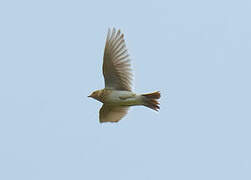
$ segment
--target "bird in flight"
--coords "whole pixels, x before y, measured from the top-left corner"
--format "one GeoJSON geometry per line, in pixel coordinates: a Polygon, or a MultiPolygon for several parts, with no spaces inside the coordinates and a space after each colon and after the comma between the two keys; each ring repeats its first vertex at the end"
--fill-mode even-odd
{"type": "Polygon", "coordinates": [[[105,88],[103,89],[94,91],[89,97],[93,98],[103,103],[103,105],[99,112],[99,117],[100,123],[107,122],[117,122],[123,118],[127,113],[130,106],[142,105],[157,111],[159,110],[159,103],[157,99],[161,98],[160,97],[160,92],[158,91],[152,93],[142,94],[137,94],[131,91],[131,85],[132,77],[130,61],[127,49],[125,44],[124,35],[118,30],[117,32],[114,27],[111,32],[109,28],[108,31],[104,52],[103,61],[103,73],[105,84],[105,88]]]}

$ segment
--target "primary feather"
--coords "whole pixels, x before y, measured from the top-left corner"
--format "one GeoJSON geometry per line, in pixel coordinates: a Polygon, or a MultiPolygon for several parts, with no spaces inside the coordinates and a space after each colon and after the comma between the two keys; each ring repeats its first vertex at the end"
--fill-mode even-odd
{"type": "Polygon", "coordinates": [[[104,52],[103,63],[103,72],[105,83],[105,88],[107,89],[122,90],[131,91],[131,85],[132,77],[130,61],[128,53],[126,47],[124,37],[124,35],[120,33],[120,30],[116,31],[114,27],[111,33],[111,31],[109,28],[104,52]]]}
{"type": "Polygon", "coordinates": [[[117,122],[127,114],[128,108],[128,107],[117,106],[113,106],[104,104],[103,105],[99,112],[99,118],[101,123],[106,122],[117,122]]]}

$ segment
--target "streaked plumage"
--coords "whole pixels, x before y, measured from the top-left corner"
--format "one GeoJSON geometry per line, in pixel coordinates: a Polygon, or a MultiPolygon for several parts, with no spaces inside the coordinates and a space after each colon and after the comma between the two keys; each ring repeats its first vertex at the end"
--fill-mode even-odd
{"type": "Polygon", "coordinates": [[[129,55],[126,48],[124,37],[124,35],[120,33],[120,29],[116,32],[114,28],[113,29],[111,33],[110,28],[108,31],[105,48],[104,52],[103,63],[103,73],[105,81],[105,88],[110,89],[123,90],[127,91],[131,91],[131,83],[132,77],[130,63],[129,55]]]}
{"type": "Polygon", "coordinates": [[[100,122],[117,122],[126,115],[128,110],[129,106],[139,105],[143,105],[157,111],[159,108],[157,99],[161,98],[160,97],[160,93],[156,92],[147,94],[138,95],[132,92],[131,91],[131,85],[132,77],[130,61],[128,53],[126,47],[125,43],[124,36],[118,29],[117,33],[114,27],[112,31],[108,30],[105,47],[103,61],[103,74],[105,82],[105,89],[95,91],[89,96],[103,103],[103,105],[99,112],[99,116],[100,122]]]}

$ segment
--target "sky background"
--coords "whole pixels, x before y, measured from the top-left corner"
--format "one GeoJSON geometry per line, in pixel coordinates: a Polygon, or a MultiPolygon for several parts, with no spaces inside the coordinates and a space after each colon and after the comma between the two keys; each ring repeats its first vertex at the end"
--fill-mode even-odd
{"type": "Polygon", "coordinates": [[[123,180],[168,180],[223,180],[251,180],[251,174],[251,86],[250,82],[251,74],[251,1],[247,0],[232,1],[226,0],[212,0],[208,1],[192,0],[113,1],[109,0],[103,1],[58,1],[53,0],[33,1],[0,1],[0,153],[0,180],[70,180],[96,179],[123,180]],[[134,70],[134,89],[138,94],[160,90],[162,95],[160,112],[158,113],[144,107],[133,107],[125,118],[115,124],[99,124],[98,113],[101,103],[86,97],[93,91],[104,87],[102,72],[102,59],[106,35],[109,27],[120,28],[124,34],[134,70]]]}

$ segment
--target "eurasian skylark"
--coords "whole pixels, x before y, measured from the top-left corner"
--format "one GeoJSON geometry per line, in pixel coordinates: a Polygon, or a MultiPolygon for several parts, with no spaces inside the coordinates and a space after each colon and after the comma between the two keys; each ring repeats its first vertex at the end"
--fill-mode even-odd
{"type": "Polygon", "coordinates": [[[108,29],[104,53],[103,62],[103,73],[105,84],[105,88],[101,90],[97,90],[87,97],[91,97],[103,103],[103,105],[99,112],[99,118],[100,122],[117,122],[126,115],[128,110],[129,106],[142,105],[152,109],[158,111],[159,107],[159,102],[156,100],[160,98],[160,92],[158,91],[152,93],[144,94],[136,94],[131,91],[131,86],[132,76],[129,56],[127,51],[123,34],[121,34],[120,30],[116,31],[114,27],[112,31],[108,29]]]}

